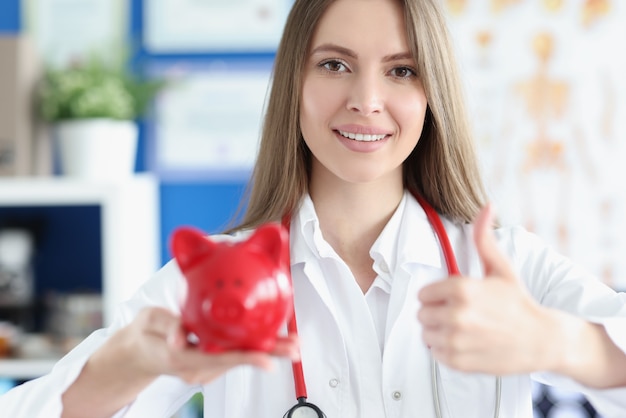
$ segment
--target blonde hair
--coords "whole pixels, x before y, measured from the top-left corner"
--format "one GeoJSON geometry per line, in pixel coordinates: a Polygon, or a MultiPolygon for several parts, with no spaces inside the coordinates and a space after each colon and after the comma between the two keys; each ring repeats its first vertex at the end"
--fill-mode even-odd
{"type": "MultiPolygon", "coordinates": [[[[422,134],[416,147],[404,163],[404,175],[405,187],[416,190],[441,214],[462,222],[470,222],[484,203],[485,196],[465,112],[462,90],[456,67],[454,55],[444,16],[437,4],[439,0],[399,0],[404,8],[408,41],[424,86],[429,105],[422,134]]],[[[279,221],[283,215],[294,212],[307,190],[310,172],[311,154],[302,137],[299,121],[302,75],[314,31],[323,14],[334,0],[296,0],[288,17],[274,62],[273,76],[262,131],[258,156],[247,192],[247,208],[241,223],[234,230],[252,228],[269,221],[279,221]]]]}

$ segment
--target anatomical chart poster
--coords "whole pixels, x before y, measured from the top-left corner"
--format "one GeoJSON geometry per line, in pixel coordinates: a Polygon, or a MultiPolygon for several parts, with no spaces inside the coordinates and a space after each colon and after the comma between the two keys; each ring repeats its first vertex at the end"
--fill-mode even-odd
{"type": "Polygon", "coordinates": [[[536,233],[554,247],[597,275],[599,279],[620,290],[626,290],[626,49],[626,0],[444,0],[459,59],[473,128],[489,193],[502,224],[519,224],[536,233]]]}

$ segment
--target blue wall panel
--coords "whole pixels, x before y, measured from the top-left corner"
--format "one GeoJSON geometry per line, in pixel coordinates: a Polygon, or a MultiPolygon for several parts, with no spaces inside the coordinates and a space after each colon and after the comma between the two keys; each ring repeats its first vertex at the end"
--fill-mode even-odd
{"type": "Polygon", "coordinates": [[[208,233],[219,233],[228,227],[236,214],[242,197],[245,191],[246,186],[245,182],[219,183],[180,183],[162,183],[160,188],[161,206],[162,261],[165,262],[171,258],[169,247],[169,237],[176,227],[184,225],[196,227],[208,233]]]}
{"type": "MultiPolygon", "coordinates": [[[[222,179],[193,178],[192,173],[183,180],[162,177],[160,189],[161,231],[162,264],[172,258],[169,249],[169,238],[175,228],[182,225],[194,226],[208,233],[219,233],[228,227],[236,214],[247,184],[240,176],[222,179]]],[[[130,12],[129,45],[131,52],[131,67],[139,74],[148,75],[150,66],[173,62],[203,62],[221,58],[233,60],[241,60],[257,59],[263,62],[273,59],[273,53],[241,54],[243,53],[223,54],[182,53],[178,54],[154,54],[147,50],[143,44],[143,0],[130,0],[130,12]]],[[[137,171],[150,171],[151,167],[147,160],[147,150],[155,145],[150,142],[155,140],[148,121],[141,126],[137,171]]]]}
{"type": "Polygon", "coordinates": [[[0,34],[17,33],[21,31],[21,13],[20,0],[0,0],[0,34]]]}

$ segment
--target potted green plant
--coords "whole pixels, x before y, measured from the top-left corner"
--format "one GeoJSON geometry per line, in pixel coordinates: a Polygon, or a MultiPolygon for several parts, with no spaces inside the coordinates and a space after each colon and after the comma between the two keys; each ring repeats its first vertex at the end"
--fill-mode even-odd
{"type": "Polygon", "coordinates": [[[134,172],[137,144],[137,127],[136,120],[144,115],[151,101],[165,84],[160,80],[143,80],[134,76],[120,64],[109,64],[97,58],[92,58],[83,62],[75,62],[65,68],[48,68],[44,71],[38,91],[38,108],[41,118],[51,126],[58,148],[62,171],[65,175],[101,179],[108,179],[128,176],[134,172]]]}

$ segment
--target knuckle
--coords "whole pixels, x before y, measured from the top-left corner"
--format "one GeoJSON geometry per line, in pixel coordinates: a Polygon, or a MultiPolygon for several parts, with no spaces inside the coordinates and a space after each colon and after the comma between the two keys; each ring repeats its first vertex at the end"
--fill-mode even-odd
{"type": "Polygon", "coordinates": [[[159,316],[160,313],[158,309],[153,307],[144,307],[139,313],[137,317],[143,322],[146,323],[153,323],[158,320],[159,316]]]}
{"type": "Polygon", "coordinates": [[[458,304],[462,306],[468,306],[473,299],[474,293],[474,288],[472,280],[466,279],[461,279],[458,284],[455,288],[454,297],[458,304]]]}
{"type": "Polygon", "coordinates": [[[418,310],[417,314],[417,318],[420,323],[426,324],[428,323],[428,319],[429,317],[425,308],[422,308],[418,310]]]}
{"type": "Polygon", "coordinates": [[[181,371],[182,367],[181,362],[176,353],[172,352],[170,349],[166,349],[162,356],[161,360],[165,368],[170,371],[174,373],[181,371]]]}
{"type": "Polygon", "coordinates": [[[466,311],[462,309],[453,309],[449,314],[448,324],[447,328],[449,333],[456,335],[463,333],[467,329],[468,325],[468,317],[466,311]]]}
{"type": "Polygon", "coordinates": [[[465,371],[467,368],[467,363],[463,360],[463,356],[458,352],[448,348],[437,350],[436,356],[437,360],[442,363],[451,368],[460,371],[465,371]]]}
{"type": "Polygon", "coordinates": [[[457,353],[461,351],[463,338],[461,333],[456,329],[450,326],[445,332],[443,336],[444,343],[446,347],[446,351],[450,353],[457,353]]]}
{"type": "Polygon", "coordinates": [[[458,371],[462,372],[467,371],[467,366],[463,360],[462,362],[461,356],[457,355],[450,355],[449,359],[447,364],[452,368],[458,371]]]}

